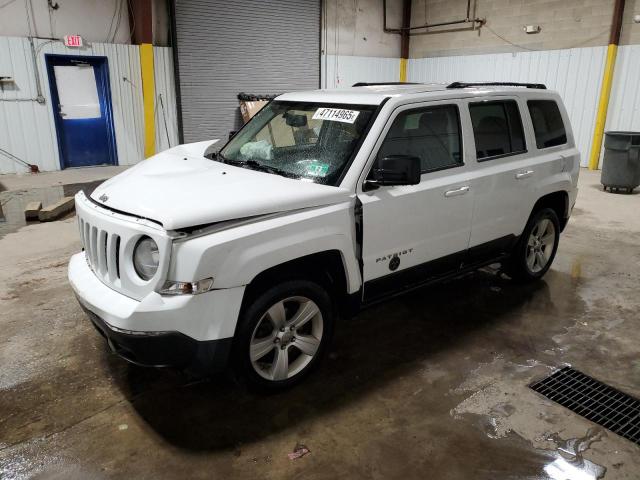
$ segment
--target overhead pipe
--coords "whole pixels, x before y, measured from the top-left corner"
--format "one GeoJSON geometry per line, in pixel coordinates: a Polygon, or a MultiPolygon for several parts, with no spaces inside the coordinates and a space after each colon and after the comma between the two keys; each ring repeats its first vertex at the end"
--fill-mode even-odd
{"type": "Polygon", "coordinates": [[[598,170],[603,137],[612,85],[618,46],[621,31],[625,0],[616,0],[614,6],[612,22],[608,47],[599,100],[596,120],[589,162],[589,170],[598,170]]]}
{"type": "Polygon", "coordinates": [[[45,98],[42,92],[42,88],[40,78],[38,64],[36,50],[34,44],[33,38],[29,36],[28,40],[29,39],[31,54],[34,71],[36,90],[37,95],[36,96],[35,101],[41,104],[45,104],[45,98]]]}

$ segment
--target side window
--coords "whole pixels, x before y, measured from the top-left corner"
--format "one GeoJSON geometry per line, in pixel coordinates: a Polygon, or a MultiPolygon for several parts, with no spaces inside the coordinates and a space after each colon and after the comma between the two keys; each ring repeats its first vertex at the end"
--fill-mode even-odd
{"type": "Polygon", "coordinates": [[[517,102],[513,100],[493,101],[471,103],[469,106],[475,140],[477,159],[481,161],[497,157],[517,154],[526,151],[522,122],[517,102]]]}
{"type": "Polygon", "coordinates": [[[533,100],[527,102],[532,121],[536,139],[537,148],[542,149],[567,143],[567,138],[565,128],[559,108],[555,101],[551,100],[533,100]]]}
{"type": "Polygon", "coordinates": [[[444,105],[410,110],[403,112],[396,117],[378,153],[378,159],[392,155],[408,155],[420,158],[422,173],[462,165],[461,134],[458,106],[454,105],[444,105]]]}

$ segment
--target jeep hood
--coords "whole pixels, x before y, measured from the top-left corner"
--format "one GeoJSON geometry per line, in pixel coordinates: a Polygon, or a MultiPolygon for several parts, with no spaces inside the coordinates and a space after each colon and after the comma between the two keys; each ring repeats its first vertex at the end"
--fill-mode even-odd
{"type": "Polygon", "coordinates": [[[254,216],[338,203],[350,199],[349,190],[289,178],[212,161],[203,156],[211,145],[210,141],[178,146],[142,161],[135,166],[101,184],[90,196],[93,200],[109,208],[160,222],[166,230],[171,230],[254,216]]]}

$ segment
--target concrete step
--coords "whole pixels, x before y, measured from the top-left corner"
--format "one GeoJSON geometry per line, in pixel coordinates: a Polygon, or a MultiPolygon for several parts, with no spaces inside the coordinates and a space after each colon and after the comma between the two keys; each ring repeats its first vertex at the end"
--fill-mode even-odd
{"type": "Polygon", "coordinates": [[[75,209],[74,197],[64,197],[59,201],[40,210],[38,217],[41,222],[52,221],[57,219],[70,212],[75,209]]]}
{"type": "Polygon", "coordinates": [[[39,213],[42,208],[42,201],[32,201],[27,204],[24,211],[25,216],[25,220],[29,221],[32,220],[39,220],[39,213]]]}

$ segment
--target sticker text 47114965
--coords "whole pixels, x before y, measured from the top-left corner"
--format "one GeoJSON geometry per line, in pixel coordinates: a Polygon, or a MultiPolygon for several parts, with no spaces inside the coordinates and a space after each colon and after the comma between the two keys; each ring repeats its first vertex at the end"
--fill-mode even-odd
{"type": "Polygon", "coordinates": [[[344,109],[332,108],[318,108],[314,114],[312,118],[316,119],[341,122],[353,124],[358,116],[360,112],[358,111],[344,109]]]}

